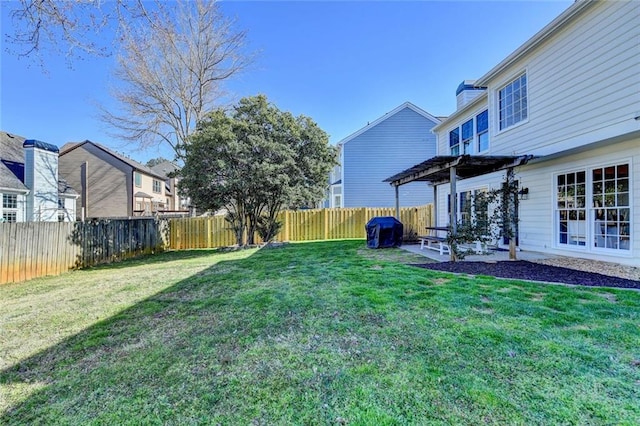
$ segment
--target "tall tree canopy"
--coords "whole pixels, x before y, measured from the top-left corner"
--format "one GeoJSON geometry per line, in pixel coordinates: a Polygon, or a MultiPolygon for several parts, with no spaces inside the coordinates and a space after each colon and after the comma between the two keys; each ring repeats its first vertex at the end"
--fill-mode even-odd
{"type": "Polygon", "coordinates": [[[225,18],[213,0],[183,0],[170,3],[172,8],[159,6],[144,25],[139,25],[140,21],[122,23],[119,54],[115,74],[119,84],[111,91],[119,106],[118,110],[103,110],[102,119],[116,130],[114,136],[139,144],[143,147],[164,144],[171,146],[178,158],[182,157],[188,137],[204,114],[219,105],[222,92],[222,83],[241,71],[249,64],[249,57],[242,52],[246,33],[234,29],[233,22],[225,18]]]}
{"type": "Polygon", "coordinates": [[[328,136],[311,118],[303,116],[294,117],[291,113],[281,111],[263,95],[243,99],[229,111],[218,109],[211,112],[201,121],[185,148],[185,164],[182,169],[181,189],[201,208],[213,210],[226,209],[236,234],[237,243],[243,246],[245,232],[250,245],[253,241],[254,231],[258,230],[265,239],[271,239],[277,231],[276,214],[284,207],[300,207],[319,201],[325,194],[328,173],[336,162],[336,151],[328,142],[328,136]]]}
{"type": "Polygon", "coordinates": [[[5,39],[13,52],[21,56],[38,57],[40,52],[45,51],[65,55],[71,62],[74,58],[94,55],[104,56],[116,53],[115,85],[111,93],[116,102],[116,108],[102,108],[101,118],[113,129],[113,136],[138,144],[143,148],[163,144],[170,145],[179,159],[184,152],[183,147],[196,124],[206,112],[221,104],[222,83],[246,68],[253,58],[244,49],[246,33],[235,28],[235,22],[225,17],[219,9],[216,0],[115,0],[111,1],[89,0],[19,0],[6,5],[12,17],[13,29],[5,34],[5,39]]]}

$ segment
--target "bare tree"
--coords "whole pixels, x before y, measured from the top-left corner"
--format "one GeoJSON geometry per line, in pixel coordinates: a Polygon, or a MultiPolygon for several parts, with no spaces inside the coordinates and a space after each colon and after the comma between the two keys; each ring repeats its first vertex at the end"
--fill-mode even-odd
{"type": "Polygon", "coordinates": [[[117,112],[103,109],[102,120],[115,129],[114,136],[139,144],[144,147],[166,143],[172,147],[178,158],[182,157],[187,139],[199,120],[214,107],[221,94],[221,83],[248,66],[249,58],[243,51],[245,32],[234,30],[234,21],[224,17],[213,0],[182,1],[171,3],[171,8],[158,6],[152,13],[146,12],[147,22],[135,21],[122,28],[120,39],[121,49],[115,74],[120,84],[111,91],[121,107],[117,112]]]}
{"type": "Polygon", "coordinates": [[[20,57],[40,58],[40,53],[48,51],[65,56],[70,64],[73,60],[85,55],[94,56],[107,56],[111,53],[114,31],[121,20],[131,20],[142,17],[142,1],[117,0],[113,1],[89,0],[19,0],[12,2],[2,2],[2,7],[9,11],[13,28],[4,34],[7,51],[20,57]]]}

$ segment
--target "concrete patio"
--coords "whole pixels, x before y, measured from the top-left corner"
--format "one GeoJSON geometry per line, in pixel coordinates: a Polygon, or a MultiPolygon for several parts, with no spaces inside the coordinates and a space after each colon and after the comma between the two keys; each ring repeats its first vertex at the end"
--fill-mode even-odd
{"type": "MultiPolygon", "coordinates": [[[[440,255],[439,252],[431,249],[421,249],[419,244],[403,244],[401,248],[412,253],[418,254],[439,262],[445,262],[450,260],[449,254],[440,255]]],[[[509,260],[509,252],[506,250],[491,250],[486,254],[474,255],[468,255],[461,261],[482,261],[489,262],[509,260]]],[[[549,254],[531,251],[517,251],[517,259],[522,260],[533,261],[537,260],[555,258],[556,256],[549,254]]]]}

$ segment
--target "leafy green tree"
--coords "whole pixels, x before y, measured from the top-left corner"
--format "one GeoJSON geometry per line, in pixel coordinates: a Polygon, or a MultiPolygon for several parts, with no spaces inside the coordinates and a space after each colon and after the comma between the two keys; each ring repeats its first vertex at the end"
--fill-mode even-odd
{"type": "Polygon", "coordinates": [[[284,207],[297,208],[322,199],[326,185],[326,177],[336,161],[336,150],[328,144],[328,135],[310,118],[281,111],[264,96],[244,98],[228,112],[220,108],[211,112],[201,121],[185,148],[185,164],[181,172],[181,188],[199,207],[215,211],[225,208],[238,245],[249,244],[254,243],[254,234],[258,231],[263,239],[270,240],[276,235],[280,227],[276,220],[277,213],[284,207]]]}

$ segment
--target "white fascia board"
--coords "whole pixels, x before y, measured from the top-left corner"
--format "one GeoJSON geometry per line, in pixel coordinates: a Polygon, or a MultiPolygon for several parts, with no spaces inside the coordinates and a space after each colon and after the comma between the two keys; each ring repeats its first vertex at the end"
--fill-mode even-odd
{"type": "Polygon", "coordinates": [[[508,67],[529,53],[555,33],[563,28],[582,12],[597,3],[597,0],[577,0],[572,5],[550,23],[537,33],[488,72],[475,82],[475,86],[488,86],[491,80],[508,67]]]}
{"type": "Polygon", "coordinates": [[[0,187],[0,192],[5,193],[17,193],[27,195],[31,192],[27,189],[23,190],[24,189],[10,188],[0,187]]]}
{"type": "Polygon", "coordinates": [[[410,102],[405,102],[391,111],[387,113],[355,132],[338,142],[337,146],[342,148],[342,146],[363,133],[381,123],[406,108],[408,108],[412,110],[418,114],[432,121],[437,124],[442,121],[420,108],[410,102]]]}

